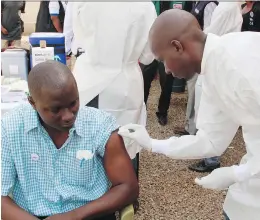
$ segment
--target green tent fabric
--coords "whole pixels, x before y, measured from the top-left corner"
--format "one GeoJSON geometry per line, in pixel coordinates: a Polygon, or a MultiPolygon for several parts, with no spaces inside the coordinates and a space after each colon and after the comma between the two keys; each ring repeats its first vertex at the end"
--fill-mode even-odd
{"type": "Polygon", "coordinates": [[[160,13],[160,1],[153,1],[154,4],[156,9],[157,15],[161,14],[160,13]]]}

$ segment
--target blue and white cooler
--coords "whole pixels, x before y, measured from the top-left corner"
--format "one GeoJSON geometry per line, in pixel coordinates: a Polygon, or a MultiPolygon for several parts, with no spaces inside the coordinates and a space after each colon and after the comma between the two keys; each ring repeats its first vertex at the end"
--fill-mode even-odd
{"type": "Polygon", "coordinates": [[[43,62],[49,59],[58,61],[66,65],[65,41],[65,36],[61,33],[51,33],[39,32],[37,33],[32,33],[29,37],[29,41],[31,45],[32,48],[31,53],[31,65],[32,67],[36,65],[38,63],[43,62]],[[44,42],[46,46],[45,48],[41,48],[41,42],[44,42]]]}

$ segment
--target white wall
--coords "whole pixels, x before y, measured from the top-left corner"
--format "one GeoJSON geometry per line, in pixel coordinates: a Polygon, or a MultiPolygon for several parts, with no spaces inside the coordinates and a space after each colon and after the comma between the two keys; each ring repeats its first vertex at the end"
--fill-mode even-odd
{"type": "Polygon", "coordinates": [[[24,35],[28,35],[34,32],[35,28],[36,20],[39,8],[40,2],[28,2],[27,0],[26,4],[25,13],[23,14],[21,14],[22,19],[24,22],[25,28],[24,35]]]}

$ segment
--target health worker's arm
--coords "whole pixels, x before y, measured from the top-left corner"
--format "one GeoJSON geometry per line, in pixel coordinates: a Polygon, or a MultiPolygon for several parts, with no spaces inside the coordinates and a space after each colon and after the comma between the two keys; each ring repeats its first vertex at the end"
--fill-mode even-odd
{"type": "Polygon", "coordinates": [[[73,211],[77,219],[90,219],[100,217],[112,213],[121,209],[132,203],[137,199],[139,192],[139,188],[137,178],[131,161],[126,150],[122,138],[116,133],[118,132],[113,132],[108,141],[106,145],[104,157],[104,167],[106,171],[108,177],[112,185],[111,189],[100,198],[86,205],[74,210],[73,211]]]}
{"type": "Polygon", "coordinates": [[[1,137],[2,143],[1,147],[2,151],[2,182],[1,201],[1,205],[2,219],[7,220],[19,220],[23,219],[30,220],[37,220],[37,218],[33,216],[21,208],[17,205],[15,203],[9,196],[17,180],[17,175],[15,165],[13,159],[12,160],[11,147],[12,147],[9,142],[3,126],[2,125],[1,137]]]}
{"type": "Polygon", "coordinates": [[[227,148],[231,142],[233,138],[236,133],[239,126],[222,111],[218,107],[215,103],[213,97],[207,91],[203,90],[200,104],[198,113],[197,124],[198,132],[194,135],[188,135],[180,137],[173,137],[167,140],[158,140],[152,139],[152,151],[156,153],[160,153],[174,159],[195,159],[206,158],[216,156],[220,156],[227,148]]]}
{"type": "Polygon", "coordinates": [[[50,1],[49,4],[49,11],[51,18],[52,21],[54,26],[57,31],[57,32],[61,33],[63,32],[63,28],[61,24],[61,22],[58,16],[59,15],[60,7],[59,2],[54,1],[50,1]]]}

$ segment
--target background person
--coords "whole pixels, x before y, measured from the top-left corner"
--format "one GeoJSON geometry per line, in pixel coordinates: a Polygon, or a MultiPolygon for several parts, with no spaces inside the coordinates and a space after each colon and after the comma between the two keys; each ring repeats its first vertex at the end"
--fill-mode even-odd
{"type": "MultiPolygon", "coordinates": [[[[194,109],[195,103],[195,87],[198,75],[199,74],[195,74],[193,78],[192,78],[187,81],[188,97],[187,107],[186,111],[185,120],[185,128],[179,127],[174,128],[174,133],[180,135],[184,135],[195,134],[197,130],[196,128],[195,117],[195,113],[194,109]]],[[[194,15],[203,31],[206,28],[210,25],[212,15],[214,11],[218,4],[218,2],[216,1],[195,1],[194,0],[192,9],[190,14],[194,15]]]]}
{"type": "Polygon", "coordinates": [[[260,2],[258,1],[246,1],[246,3],[242,5],[243,20],[242,31],[251,31],[260,32],[260,2]]]}
{"type": "Polygon", "coordinates": [[[63,27],[65,14],[66,6],[67,2],[57,1],[41,1],[39,11],[37,16],[35,32],[56,32],[63,33],[63,27]]]}
{"type": "Polygon", "coordinates": [[[22,21],[20,17],[20,11],[22,7],[23,2],[21,1],[1,1],[1,49],[5,49],[10,46],[20,47],[21,43],[22,29],[22,21]]]}
{"type": "MultiPolygon", "coordinates": [[[[144,65],[142,68],[143,77],[144,81],[144,99],[146,106],[149,95],[151,84],[155,77],[158,71],[161,89],[161,92],[158,104],[158,110],[156,113],[156,115],[158,119],[158,123],[163,126],[167,124],[168,120],[168,111],[170,104],[171,96],[173,88],[173,83],[175,82],[179,84],[180,86],[185,87],[185,80],[180,80],[175,78],[170,74],[166,74],[164,65],[161,61],[154,60],[151,64],[147,65],[144,65]]],[[[157,15],[158,15],[166,10],[169,10],[172,6],[170,1],[154,1],[157,11],[157,15]]],[[[185,11],[186,10],[187,10],[191,4],[187,4],[190,2],[186,2],[181,5],[185,11]]],[[[180,4],[178,4],[179,8],[180,8],[180,4]]],[[[173,8],[174,6],[174,1],[173,3],[173,8]]]]}
{"type": "MultiPolygon", "coordinates": [[[[157,16],[153,2],[74,2],[73,15],[73,29],[74,35],[81,45],[83,50],[86,51],[77,58],[73,72],[78,85],[81,104],[101,109],[115,116],[119,125],[124,125],[128,123],[133,123],[146,124],[146,108],[144,103],[143,88],[143,78],[139,63],[145,64],[149,64],[155,59],[148,44],[148,37],[150,28],[157,16]]],[[[133,149],[131,157],[133,159],[140,149],[140,146],[135,143],[128,143],[125,147],[133,149]]],[[[138,176],[138,153],[137,158],[134,162],[138,176]]]]}

